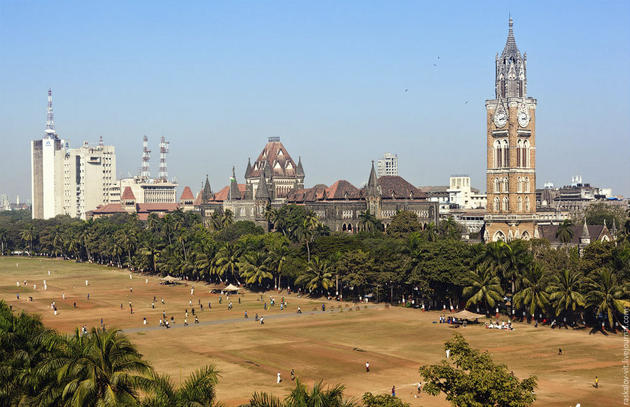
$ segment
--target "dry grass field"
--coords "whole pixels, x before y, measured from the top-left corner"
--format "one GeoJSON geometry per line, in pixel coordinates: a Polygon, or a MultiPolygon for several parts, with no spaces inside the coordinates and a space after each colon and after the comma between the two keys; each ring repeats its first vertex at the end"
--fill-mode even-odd
{"type": "MultiPolygon", "coordinates": [[[[398,395],[413,406],[448,406],[444,400],[423,394],[419,398],[414,397],[419,365],[438,362],[444,355],[442,344],[455,332],[462,333],[473,346],[489,351],[498,362],[505,363],[519,377],[537,374],[539,381],[537,406],[573,406],[579,401],[583,407],[622,405],[623,363],[623,335],[589,335],[586,331],[558,330],[517,323],[513,332],[490,330],[478,326],[454,329],[447,325],[435,324],[439,313],[397,308],[386,308],[382,305],[356,308],[348,304],[287,296],[288,309],[281,311],[278,304],[265,312],[259,293],[246,292],[239,296],[232,296],[233,309],[229,312],[227,297],[219,305],[219,295],[210,293],[208,285],[197,283],[174,286],[161,286],[157,278],[134,273],[131,280],[129,271],[95,265],[36,258],[0,257],[0,297],[14,308],[40,314],[45,324],[63,332],[71,332],[80,325],[99,326],[101,317],[106,326],[125,330],[144,355],[159,371],[168,373],[178,382],[196,368],[213,362],[221,372],[221,380],[217,390],[219,399],[229,406],[245,402],[253,391],[268,391],[282,396],[293,386],[288,374],[292,368],[301,379],[310,384],[321,379],[330,384],[344,383],[347,396],[360,397],[365,391],[388,393],[395,384],[398,395]],[[175,319],[174,329],[156,327],[163,311],[175,319]],[[254,322],[254,313],[266,316],[263,326],[254,322]],[[201,324],[194,325],[191,310],[194,306],[201,324]],[[183,327],[185,308],[189,311],[189,326],[183,327]],[[50,304],[54,299],[60,312],[54,316],[50,304]],[[592,388],[595,375],[600,377],[600,389],[592,388]],[[276,384],[276,372],[281,372],[283,383],[276,384]],[[372,371],[365,374],[364,365],[368,360],[372,371]],[[151,304],[154,296],[158,299],[153,310],[151,304]],[[130,300],[135,311],[132,315],[129,310],[130,300]],[[556,354],[559,347],[563,348],[563,356],[556,354]],[[321,303],[326,303],[326,312],[321,311],[321,303]],[[299,304],[304,314],[295,313],[299,304]],[[43,280],[47,280],[47,290],[43,290],[43,280]],[[147,327],[143,326],[143,317],[148,319],[147,327]],[[243,316],[246,309],[249,315],[248,321],[243,316]]],[[[264,293],[263,298],[268,303],[271,294],[279,304],[282,294],[264,293]]]]}

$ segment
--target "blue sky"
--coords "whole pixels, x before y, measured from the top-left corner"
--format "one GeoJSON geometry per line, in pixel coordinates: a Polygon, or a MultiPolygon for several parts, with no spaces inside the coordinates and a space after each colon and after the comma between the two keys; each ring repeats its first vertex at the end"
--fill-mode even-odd
{"type": "Polygon", "coordinates": [[[153,151],[152,174],[157,174],[159,137],[170,139],[169,174],[196,191],[207,173],[214,191],[226,184],[234,164],[241,183],[248,157],[256,158],[269,136],[279,136],[294,159],[301,155],[309,185],[346,179],[358,186],[368,178],[370,162],[388,151],[399,154],[401,175],[416,185],[446,185],[450,174],[470,173],[474,185],[485,191],[485,100],[494,98],[494,57],[506,44],[508,13],[513,16],[516,41],[521,51],[528,54],[528,95],[537,99],[537,186],[549,180],[557,185],[568,184],[572,175],[581,174],[585,182],[613,188],[614,193],[630,196],[630,2],[520,1],[457,2],[269,1],[181,2],[163,1],[53,2],[0,0],[0,136],[3,142],[0,152],[0,193],[30,197],[29,141],[43,135],[46,113],[46,91],[52,87],[57,132],[77,147],[85,140],[96,144],[100,135],[117,149],[119,175],[139,172],[142,135],[147,134],[153,151]]]}

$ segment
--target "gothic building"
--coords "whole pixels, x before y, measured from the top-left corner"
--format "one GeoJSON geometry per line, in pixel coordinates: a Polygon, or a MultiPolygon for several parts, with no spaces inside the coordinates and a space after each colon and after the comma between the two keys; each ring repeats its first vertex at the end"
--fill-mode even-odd
{"type": "Polygon", "coordinates": [[[414,212],[421,224],[438,223],[438,202],[428,202],[426,194],[399,176],[385,176],[377,177],[373,162],[367,184],[362,190],[357,188],[345,180],[338,180],[329,187],[321,184],[307,189],[296,189],[289,192],[287,199],[287,203],[302,205],[314,212],[322,223],[326,225],[334,232],[347,232],[354,233],[362,230],[361,215],[368,210],[387,227],[396,213],[403,210],[414,212]]]}
{"type": "Polygon", "coordinates": [[[286,149],[278,138],[271,138],[253,165],[249,159],[245,173],[245,183],[238,183],[234,167],[229,184],[213,194],[207,177],[195,201],[195,206],[206,220],[215,212],[229,210],[234,214],[234,220],[247,220],[255,222],[266,229],[268,225],[264,215],[268,207],[278,208],[286,204],[302,205],[313,211],[321,221],[333,231],[338,231],[354,233],[361,229],[360,215],[368,210],[387,226],[397,211],[406,210],[415,212],[422,224],[437,223],[438,215],[438,203],[427,201],[426,194],[399,176],[387,176],[377,177],[373,162],[367,185],[361,190],[343,179],[333,183],[330,187],[320,184],[310,188],[304,188],[304,171],[300,159],[295,163],[286,149]]]}
{"type": "Polygon", "coordinates": [[[486,101],[487,121],[487,211],[484,237],[486,241],[509,240],[521,238],[528,239],[538,236],[536,221],[535,120],[537,100],[527,96],[527,54],[521,55],[516,43],[513,31],[513,21],[510,17],[507,41],[501,55],[496,55],[495,88],[495,99],[486,101]]]}

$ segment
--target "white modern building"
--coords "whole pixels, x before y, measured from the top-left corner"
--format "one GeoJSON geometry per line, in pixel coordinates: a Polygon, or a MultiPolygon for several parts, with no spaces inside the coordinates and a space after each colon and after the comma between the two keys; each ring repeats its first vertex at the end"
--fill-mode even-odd
{"type": "Polygon", "coordinates": [[[67,141],[60,139],[54,127],[54,119],[52,105],[52,91],[48,90],[48,107],[46,128],[43,139],[31,141],[31,157],[32,215],[33,219],[49,219],[59,215],[65,215],[85,219],[87,212],[111,201],[110,190],[116,183],[116,160],[114,146],[104,146],[101,140],[98,146],[90,146],[86,141],[80,148],[70,149],[67,141]]]}
{"type": "Polygon", "coordinates": [[[64,213],[63,203],[64,191],[64,162],[67,144],[64,140],[60,139],[54,128],[54,119],[52,105],[52,93],[49,88],[48,95],[48,106],[46,128],[42,139],[31,141],[31,194],[33,203],[32,214],[32,219],[48,219],[64,213]]]}
{"type": "Polygon", "coordinates": [[[385,153],[382,159],[376,161],[376,167],[377,177],[386,176],[398,176],[398,155],[390,153],[385,153]]]}
{"type": "Polygon", "coordinates": [[[482,194],[475,188],[471,187],[470,177],[466,175],[455,175],[450,177],[449,188],[447,191],[449,194],[449,203],[457,208],[466,209],[475,209],[486,208],[487,200],[486,194],[482,194]]]}
{"type": "Polygon", "coordinates": [[[104,146],[101,138],[98,146],[91,146],[86,142],[79,148],[67,150],[64,162],[64,213],[72,217],[78,217],[86,220],[86,212],[93,210],[112,201],[119,201],[119,192],[116,177],[116,158],[114,146],[104,146]]]}

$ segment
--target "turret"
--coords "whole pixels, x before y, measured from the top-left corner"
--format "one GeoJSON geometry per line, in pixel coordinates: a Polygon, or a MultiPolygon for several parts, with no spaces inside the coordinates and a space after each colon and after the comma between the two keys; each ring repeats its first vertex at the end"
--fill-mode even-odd
{"type": "Polygon", "coordinates": [[[240,190],[239,190],[237,181],[235,175],[235,169],[233,166],[233,172],[232,176],[230,180],[230,187],[229,191],[228,200],[240,200],[241,198],[240,190]]]}
{"type": "Polygon", "coordinates": [[[591,244],[590,243],[590,235],[588,229],[587,223],[585,217],[580,240],[580,244],[585,245],[591,244]]]}

